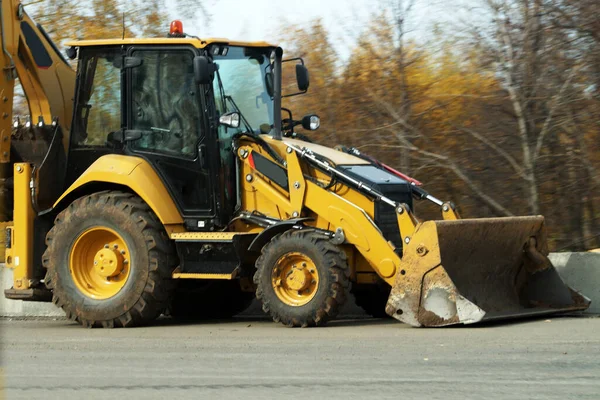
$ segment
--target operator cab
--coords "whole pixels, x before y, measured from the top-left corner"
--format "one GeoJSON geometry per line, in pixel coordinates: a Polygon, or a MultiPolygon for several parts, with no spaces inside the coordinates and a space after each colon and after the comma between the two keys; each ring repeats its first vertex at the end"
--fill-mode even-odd
{"type": "Polygon", "coordinates": [[[190,230],[210,230],[228,223],[237,204],[235,159],[232,149],[233,136],[244,132],[258,135],[261,124],[273,125],[273,101],[266,88],[265,70],[270,64],[270,55],[275,47],[264,43],[233,43],[220,39],[202,41],[196,38],[173,37],[168,39],[153,39],[75,42],[70,44],[79,51],[71,51],[72,56],[78,53],[78,79],[69,152],[66,182],[67,187],[101,156],[115,153],[140,157],[148,161],[164,182],[190,230]],[[213,66],[213,78],[209,84],[198,84],[195,60],[204,56],[213,66]],[[228,114],[234,121],[218,123],[219,117],[228,114]]]}
{"type": "MultiPolygon", "coordinates": [[[[233,149],[233,139],[240,134],[256,135],[282,131],[274,128],[282,121],[275,113],[275,99],[282,97],[274,90],[275,46],[262,42],[235,42],[224,39],[201,39],[184,34],[181,22],[173,21],[168,38],[78,41],[70,43],[69,57],[78,59],[78,80],[69,150],[66,183],[67,187],[101,156],[115,153],[139,157],[148,161],[163,181],[179,210],[188,230],[212,230],[226,226],[238,207],[236,159],[233,149]]],[[[296,67],[299,88],[303,94],[308,87],[308,74],[300,58],[288,61],[300,61],[296,67]]],[[[318,118],[311,115],[305,124],[310,129],[318,126],[318,118]]],[[[294,122],[289,115],[287,130],[293,132],[294,122]]]]}

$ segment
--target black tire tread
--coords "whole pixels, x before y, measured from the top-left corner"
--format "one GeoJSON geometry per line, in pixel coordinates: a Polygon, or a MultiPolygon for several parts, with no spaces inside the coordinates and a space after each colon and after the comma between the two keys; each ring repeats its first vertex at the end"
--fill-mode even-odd
{"type": "Polygon", "coordinates": [[[348,266],[346,253],[339,247],[333,244],[327,237],[312,230],[308,229],[300,231],[287,231],[275,236],[268,244],[264,246],[256,263],[257,270],[254,276],[254,282],[257,287],[256,296],[262,303],[262,308],[264,312],[270,315],[275,322],[280,322],[290,327],[322,326],[337,316],[339,311],[346,300],[346,291],[349,287],[350,271],[348,266]],[[277,312],[270,305],[271,300],[263,290],[260,283],[260,277],[265,269],[272,268],[264,262],[268,254],[275,251],[281,242],[286,240],[303,241],[309,241],[315,248],[319,250],[326,260],[326,266],[333,281],[326,300],[320,307],[316,307],[308,316],[302,319],[277,312]]]}
{"type": "Polygon", "coordinates": [[[118,191],[103,191],[82,197],[74,201],[56,217],[54,225],[46,237],[47,248],[41,260],[46,270],[45,284],[53,293],[52,302],[65,311],[67,318],[77,322],[85,327],[102,327],[106,328],[139,326],[147,324],[161,315],[166,308],[174,285],[170,278],[177,261],[173,246],[164,229],[163,225],[147,204],[139,197],[130,193],[118,191]],[[67,224],[77,210],[86,207],[90,207],[99,203],[108,210],[112,207],[119,209],[128,214],[142,232],[146,243],[150,263],[149,276],[143,292],[133,307],[126,310],[120,315],[108,320],[96,320],[83,318],[77,311],[77,305],[70,302],[68,296],[57,283],[60,278],[54,265],[59,259],[59,253],[69,246],[65,243],[54,244],[54,237],[60,228],[67,224]]]}

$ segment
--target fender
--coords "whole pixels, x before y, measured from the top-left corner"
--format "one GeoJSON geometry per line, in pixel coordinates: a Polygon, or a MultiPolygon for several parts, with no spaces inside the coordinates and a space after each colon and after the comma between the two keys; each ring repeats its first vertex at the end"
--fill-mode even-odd
{"type": "Polygon", "coordinates": [[[274,224],[269,226],[261,232],[254,239],[248,248],[249,252],[250,251],[260,252],[263,246],[269,242],[275,235],[282,233],[288,230],[292,229],[296,226],[301,225],[305,221],[311,220],[311,218],[294,218],[296,219],[284,220],[280,221],[274,224]]]}
{"type": "Polygon", "coordinates": [[[171,196],[160,178],[148,162],[138,157],[111,154],[100,157],[68,188],[54,204],[55,209],[70,194],[82,187],[91,183],[101,183],[116,184],[128,187],[146,202],[164,225],[182,224],[183,220],[171,196]]]}

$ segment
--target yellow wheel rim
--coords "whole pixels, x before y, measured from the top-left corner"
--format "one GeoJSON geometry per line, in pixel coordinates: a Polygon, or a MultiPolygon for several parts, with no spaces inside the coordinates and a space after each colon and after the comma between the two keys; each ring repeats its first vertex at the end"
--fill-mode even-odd
{"type": "Polygon", "coordinates": [[[123,288],[129,276],[131,269],[131,256],[125,241],[116,231],[106,227],[94,227],[83,232],[76,240],[71,250],[69,258],[69,266],[71,275],[76,286],[86,296],[95,299],[106,299],[114,296],[123,288]]]}
{"type": "Polygon", "coordinates": [[[313,261],[307,256],[298,252],[292,252],[284,255],[276,262],[272,272],[272,286],[277,297],[286,304],[292,306],[302,306],[310,302],[317,292],[319,280],[317,269],[313,261]]]}

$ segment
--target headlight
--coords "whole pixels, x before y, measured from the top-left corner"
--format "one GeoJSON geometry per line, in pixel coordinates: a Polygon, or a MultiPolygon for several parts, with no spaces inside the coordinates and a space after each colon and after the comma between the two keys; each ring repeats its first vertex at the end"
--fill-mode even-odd
{"type": "Polygon", "coordinates": [[[317,115],[313,114],[314,115],[308,115],[303,117],[302,120],[302,125],[304,129],[313,131],[318,129],[320,126],[320,119],[317,115]]]}

